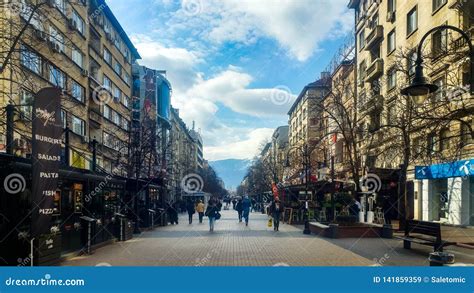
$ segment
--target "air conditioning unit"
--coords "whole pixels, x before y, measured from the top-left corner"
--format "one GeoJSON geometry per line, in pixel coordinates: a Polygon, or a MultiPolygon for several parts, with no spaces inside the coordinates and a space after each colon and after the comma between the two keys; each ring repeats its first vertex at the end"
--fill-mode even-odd
{"type": "Polygon", "coordinates": [[[59,44],[55,42],[50,42],[50,48],[51,48],[53,52],[59,53],[61,52],[61,48],[59,44]]]}
{"type": "Polygon", "coordinates": [[[112,42],[113,41],[112,34],[108,32],[106,34],[106,39],[112,42]]]}
{"type": "Polygon", "coordinates": [[[115,96],[114,97],[114,102],[119,103],[120,103],[120,98],[115,96]]]}
{"type": "Polygon", "coordinates": [[[69,29],[74,30],[77,28],[77,24],[75,20],[73,19],[69,19],[68,23],[69,29]]]}
{"type": "Polygon", "coordinates": [[[388,11],[386,20],[387,22],[391,22],[395,21],[395,14],[396,16],[395,12],[389,12],[388,11]]]}
{"type": "Polygon", "coordinates": [[[47,35],[44,31],[40,30],[35,30],[34,35],[40,40],[45,41],[47,39],[47,35]]]}
{"type": "Polygon", "coordinates": [[[88,77],[89,75],[89,74],[88,70],[84,69],[81,70],[81,75],[85,77],[88,77]]]}

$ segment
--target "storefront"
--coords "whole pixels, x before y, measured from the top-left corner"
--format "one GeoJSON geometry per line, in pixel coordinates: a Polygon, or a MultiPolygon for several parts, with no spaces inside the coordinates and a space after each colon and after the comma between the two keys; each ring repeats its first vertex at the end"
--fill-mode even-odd
{"type": "Polygon", "coordinates": [[[415,169],[415,178],[417,181],[415,185],[416,192],[418,196],[415,200],[415,204],[418,212],[414,215],[419,219],[444,223],[455,225],[474,225],[474,159],[453,162],[428,166],[417,166],[415,169]]]}
{"type": "MultiPolygon", "coordinates": [[[[57,241],[54,248],[58,250],[58,256],[81,251],[87,244],[87,223],[81,218],[86,216],[96,220],[92,226],[91,246],[111,241],[116,236],[114,232],[117,220],[115,214],[123,210],[124,206],[123,200],[125,189],[125,181],[105,174],[93,173],[89,171],[63,167],[59,171],[58,187],[54,196],[53,211],[49,228],[54,227],[57,241]]],[[[1,255],[7,265],[15,265],[16,260],[28,257],[30,248],[29,237],[31,222],[30,212],[31,208],[31,189],[32,185],[31,164],[29,159],[0,155],[0,175],[1,182],[5,182],[7,176],[13,174],[22,181],[21,190],[13,194],[5,189],[2,183],[0,202],[0,236],[6,241],[2,243],[2,251],[9,251],[8,256],[1,255]]]]}

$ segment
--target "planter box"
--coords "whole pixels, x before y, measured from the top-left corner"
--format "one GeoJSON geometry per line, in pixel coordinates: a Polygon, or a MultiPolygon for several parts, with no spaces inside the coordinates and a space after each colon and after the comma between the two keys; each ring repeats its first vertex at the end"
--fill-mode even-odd
{"type": "Polygon", "coordinates": [[[375,225],[370,225],[360,224],[352,226],[341,226],[336,224],[324,225],[320,223],[316,222],[310,222],[310,231],[314,234],[324,237],[331,238],[378,238],[383,236],[383,227],[375,225]]]}

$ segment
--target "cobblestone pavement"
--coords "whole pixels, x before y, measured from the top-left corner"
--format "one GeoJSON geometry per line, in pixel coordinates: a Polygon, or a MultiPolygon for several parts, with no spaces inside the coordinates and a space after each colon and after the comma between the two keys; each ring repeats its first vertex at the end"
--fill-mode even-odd
{"type": "Polygon", "coordinates": [[[144,232],[129,241],[116,243],[97,249],[92,255],[76,257],[66,261],[61,265],[70,266],[90,266],[101,265],[124,266],[358,266],[373,265],[374,261],[356,254],[345,248],[313,235],[303,235],[302,229],[281,223],[279,232],[274,232],[272,227],[267,227],[267,216],[259,213],[251,213],[249,226],[238,222],[236,211],[230,210],[221,212],[223,217],[216,223],[215,232],[209,232],[207,217],[203,223],[199,224],[195,213],[193,224],[189,225],[187,215],[181,215],[179,225],[171,225],[164,227],[158,227],[152,231],[144,232]]]}

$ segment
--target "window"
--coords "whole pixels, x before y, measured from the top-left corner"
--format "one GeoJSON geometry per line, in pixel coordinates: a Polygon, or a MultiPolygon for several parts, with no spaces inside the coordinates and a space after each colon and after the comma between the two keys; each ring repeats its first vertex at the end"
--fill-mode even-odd
{"type": "Polygon", "coordinates": [[[387,123],[390,124],[395,124],[397,116],[396,113],[396,105],[393,103],[387,106],[387,123]]]}
{"type": "Polygon", "coordinates": [[[110,52],[110,51],[105,48],[104,49],[104,53],[103,57],[106,62],[110,65],[112,64],[112,56],[110,52]]]}
{"type": "Polygon", "coordinates": [[[365,33],[363,29],[362,30],[359,34],[358,36],[359,50],[363,49],[365,46],[365,33]]]}
{"type": "Polygon", "coordinates": [[[468,121],[469,124],[470,122],[471,127],[463,123],[461,127],[462,136],[461,141],[462,145],[465,146],[474,143],[474,140],[471,134],[471,128],[473,132],[474,130],[474,120],[468,121]]]}
{"type": "Polygon", "coordinates": [[[57,29],[50,25],[49,27],[50,37],[50,42],[58,47],[58,48],[60,52],[64,52],[64,37],[57,29]]]}
{"type": "Polygon", "coordinates": [[[65,0],[54,0],[54,5],[58,10],[64,14],[66,14],[66,5],[65,0]]]}
{"type": "MultiPolygon", "coordinates": [[[[33,6],[25,1],[26,0],[22,0],[20,6],[18,7],[22,10],[20,10],[20,15],[24,20],[28,20],[30,17],[33,11],[33,6]]],[[[30,25],[31,25],[36,29],[42,31],[44,31],[44,27],[43,22],[40,16],[36,11],[30,21],[30,25]]]]}
{"type": "Polygon", "coordinates": [[[449,129],[442,129],[440,133],[440,150],[443,151],[448,150],[450,146],[450,133],[449,129]]]}
{"type": "Polygon", "coordinates": [[[119,101],[117,102],[121,101],[121,92],[119,88],[117,86],[113,85],[113,93],[114,99],[116,99],[116,101],[119,101]]]}
{"type": "Polygon", "coordinates": [[[436,135],[433,133],[432,133],[428,135],[427,148],[427,154],[430,155],[434,154],[436,151],[437,150],[436,145],[436,135]]]}
{"type": "Polygon", "coordinates": [[[416,50],[414,50],[409,54],[408,59],[408,67],[409,75],[411,76],[415,74],[416,62],[417,58],[417,54],[416,50]]]}
{"type": "Polygon", "coordinates": [[[72,59],[74,63],[76,63],[79,67],[83,68],[83,56],[82,52],[75,47],[73,47],[72,50],[72,59]]]}
{"type": "Polygon", "coordinates": [[[77,134],[83,136],[85,136],[85,124],[84,120],[72,115],[72,131],[77,134]]]}
{"type": "Polygon", "coordinates": [[[130,98],[128,96],[124,94],[122,98],[122,102],[125,107],[130,108],[130,98]]]}
{"type": "Polygon", "coordinates": [[[396,70],[393,68],[389,70],[387,74],[387,86],[388,90],[391,90],[395,88],[397,84],[397,81],[396,70]]]}
{"type": "Polygon", "coordinates": [[[61,119],[62,125],[64,129],[67,127],[67,114],[65,110],[61,109],[61,119]]]}
{"type": "Polygon", "coordinates": [[[110,91],[112,87],[112,83],[110,79],[106,76],[104,74],[103,79],[103,87],[108,90],[110,91]]]}
{"type": "Polygon", "coordinates": [[[417,11],[417,7],[415,6],[407,15],[407,36],[412,34],[413,32],[417,30],[418,26],[418,20],[417,11]]]}
{"type": "Polygon", "coordinates": [[[78,32],[80,32],[83,36],[84,34],[84,21],[80,15],[74,10],[73,10],[72,14],[72,18],[74,25],[78,32]]]}
{"type": "Polygon", "coordinates": [[[367,65],[365,61],[363,61],[359,66],[359,71],[358,76],[359,80],[359,84],[361,84],[363,83],[366,76],[367,65]]]}
{"type": "Polygon", "coordinates": [[[33,118],[32,117],[32,106],[33,100],[34,98],[32,93],[28,91],[24,90],[22,90],[20,94],[20,109],[22,117],[29,119],[33,118]]]}
{"type": "Polygon", "coordinates": [[[433,83],[438,86],[438,90],[433,94],[433,97],[434,101],[440,101],[444,100],[445,94],[446,94],[445,89],[445,78],[443,77],[436,79],[433,83]]]}
{"type": "Polygon", "coordinates": [[[387,9],[388,12],[395,12],[396,10],[396,0],[388,0],[388,4],[387,9]]]}
{"type": "Polygon", "coordinates": [[[71,90],[71,94],[75,99],[79,101],[84,102],[84,88],[79,84],[77,82],[73,80],[72,83],[71,90]]]}
{"type": "Polygon", "coordinates": [[[111,111],[112,115],[112,122],[117,125],[120,125],[120,121],[121,119],[120,115],[116,112],[115,111],[111,111]]]}
{"type": "Polygon", "coordinates": [[[447,3],[447,0],[432,0],[432,10],[433,12],[438,10],[439,9],[445,4],[447,3]]]}
{"type": "Polygon", "coordinates": [[[49,81],[54,85],[63,89],[65,89],[65,74],[60,70],[56,67],[51,65],[49,67],[49,81]]]}
{"type": "Polygon", "coordinates": [[[22,45],[21,50],[21,64],[32,71],[37,74],[41,74],[42,69],[41,64],[41,57],[34,52],[29,50],[29,49],[22,45]]]}
{"type": "Polygon", "coordinates": [[[111,118],[111,110],[109,106],[105,105],[104,104],[104,109],[103,116],[106,118],[110,120],[111,118]]]}
{"type": "Polygon", "coordinates": [[[122,68],[120,64],[121,63],[118,63],[115,59],[114,66],[114,70],[120,77],[122,74],[122,68]]]}
{"type": "Polygon", "coordinates": [[[123,78],[127,85],[130,85],[130,75],[126,72],[124,72],[123,78]]]}
{"type": "Polygon", "coordinates": [[[122,128],[127,131],[129,130],[129,128],[130,122],[128,120],[124,119],[122,119],[122,128]]]}
{"type": "Polygon", "coordinates": [[[392,53],[395,50],[396,46],[396,38],[395,29],[388,34],[387,41],[387,48],[388,54],[392,53]]]}
{"type": "Polygon", "coordinates": [[[440,30],[433,33],[432,38],[432,47],[433,57],[438,57],[443,54],[447,52],[447,31],[445,28],[444,30],[440,30]]]}

